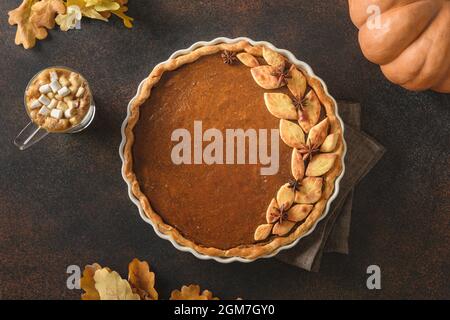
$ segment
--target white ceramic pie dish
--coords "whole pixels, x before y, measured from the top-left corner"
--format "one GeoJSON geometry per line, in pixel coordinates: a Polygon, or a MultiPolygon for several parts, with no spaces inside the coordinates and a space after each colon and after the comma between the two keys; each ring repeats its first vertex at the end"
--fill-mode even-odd
{"type": "MultiPolygon", "coordinates": [[[[206,260],[212,259],[220,263],[241,262],[249,263],[260,258],[269,258],[274,256],[283,250],[289,249],[295,246],[300,240],[313,232],[319,222],[327,216],[331,204],[338,194],[340,181],[345,173],[345,164],[346,144],[344,139],[344,151],[342,157],[342,173],[336,178],[334,191],[327,204],[323,214],[309,231],[291,243],[280,248],[268,255],[262,256],[255,259],[247,259],[239,257],[225,257],[227,258],[203,255],[191,248],[182,246],[175,242],[171,237],[160,232],[158,229],[146,215],[138,199],[132,194],[131,185],[124,175],[124,148],[126,141],[125,130],[130,114],[130,110],[132,102],[140,94],[145,78],[138,87],[136,95],[130,101],[127,108],[127,114],[121,128],[122,141],[119,147],[119,152],[122,163],[122,176],[128,187],[128,194],[131,200],[138,208],[141,218],[146,222],[152,226],[155,232],[159,237],[170,241],[174,247],[183,252],[189,252],[199,259],[206,260]]],[[[260,45],[266,46],[278,52],[287,57],[290,62],[298,66],[304,70],[310,75],[318,79],[322,84],[327,95],[331,97],[337,107],[337,103],[329,93],[326,85],[323,80],[316,76],[310,66],[304,62],[299,60],[289,51],[277,48],[269,42],[261,41],[255,41],[245,37],[241,37],[233,39],[220,37],[208,42],[204,41],[196,42],[190,47],[186,49],[176,51],[170,56],[168,60],[189,53],[198,48],[203,46],[214,45],[220,43],[233,43],[244,40],[255,46],[260,45]]],[[[344,134],[344,124],[338,113],[338,109],[336,107],[336,115],[341,124],[342,129],[344,134]]]]}

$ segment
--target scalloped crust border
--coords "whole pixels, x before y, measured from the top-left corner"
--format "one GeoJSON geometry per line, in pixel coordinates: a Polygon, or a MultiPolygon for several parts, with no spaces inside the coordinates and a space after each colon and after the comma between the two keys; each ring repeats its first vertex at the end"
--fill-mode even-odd
{"type": "Polygon", "coordinates": [[[323,176],[324,180],[324,185],[321,198],[315,204],[307,219],[292,232],[286,236],[280,237],[276,236],[265,242],[248,245],[243,245],[225,250],[211,247],[205,247],[185,238],[176,228],[166,224],[158,214],[153,210],[147,197],[141,190],[133,169],[132,147],[135,139],[133,130],[139,119],[140,112],[139,107],[151,96],[151,90],[155,84],[159,82],[164,72],[172,71],[186,64],[194,62],[203,56],[214,54],[224,50],[233,51],[244,51],[256,55],[260,55],[260,47],[251,45],[248,41],[243,40],[235,43],[222,43],[200,47],[187,54],[179,56],[155,67],[144,82],[139,94],[130,105],[130,114],[124,132],[126,140],[123,151],[124,157],[123,171],[125,179],[129,182],[133,194],[138,200],[142,207],[145,214],[159,231],[169,236],[181,246],[188,247],[203,255],[215,257],[239,257],[252,260],[262,256],[268,255],[278,249],[291,243],[309,231],[321,217],[325,209],[326,205],[334,190],[334,182],[341,173],[343,168],[343,158],[344,149],[343,132],[340,121],[336,118],[336,106],[332,98],[327,95],[320,81],[304,71],[308,84],[315,92],[325,110],[330,123],[330,133],[339,133],[339,140],[334,153],[338,155],[339,160],[331,170],[323,176]]]}

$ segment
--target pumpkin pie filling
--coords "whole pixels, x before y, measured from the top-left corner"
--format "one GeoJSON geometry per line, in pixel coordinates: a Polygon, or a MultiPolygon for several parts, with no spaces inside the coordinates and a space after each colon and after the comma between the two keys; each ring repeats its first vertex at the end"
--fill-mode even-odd
{"type": "Polygon", "coordinates": [[[202,47],[171,59],[155,67],[132,102],[124,133],[126,138],[124,146],[124,177],[130,184],[132,193],[139,201],[143,211],[158,231],[166,235],[183,247],[188,247],[206,256],[255,258],[269,254],[294,241],[312,229],[326,210],[326,206],[334,191],[335,180],[342,173],[344,146],[341,124],[335,113],[336,105],[318,78],[290,62],[284,56],[265,46],[254,46],[245,41],[229,44],[224,43],[202,47]]]}
{"type": "Polygon", "coordinates": [[[255,229],[265,222],[265,213],[269,200],[290,177],[290,167],[291,149],[283,143],[279,142],[279,172],[275,175],[260,175],[261,164],[190,164],[174,165],[171,158],[171,152],[175,143],[171,141],[171,133],[178,128],[186,128],[193,134],[194,121],[202,120],[203,130],[214,127],[224,133],[226,129],[271,129],[278,129],[280,122],[265,109],[263,96],[265,91],[255,83],[247,67],[242,64],[225,65],[220,56],[216,54],[203,57],[174,71],[165,73],[147,101],[140,107],[140,120],[134,129],[136,139],[133,148],[134,169],[142,191],[148,197],[153,208],[163,219],[166,223],[178,229],[182,235],[198,244],[224,249],[255,243],[254,236],[255,229]]]}

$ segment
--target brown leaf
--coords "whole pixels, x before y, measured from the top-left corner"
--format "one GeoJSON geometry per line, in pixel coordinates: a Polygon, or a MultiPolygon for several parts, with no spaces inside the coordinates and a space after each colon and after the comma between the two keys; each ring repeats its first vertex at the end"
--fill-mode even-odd
{"type": "Polygon", "coordinates": [[[317,123],[320,117],[321,107],[320,102],[317,96],[313,90],[310,90],[306,96],[307,105],[301,115],[299,119],[299,123],[302,128],[307,134],[313,126],[317,123]]]}
{"type": "Polygon", "coordinates": [[[308,137],[308,143],[310,143],[310,145],[318,148],[324,141],[327,136],[328,132],[329,122],[328,123],[328,118],[326,118],[310,129],[310,131],[308,137]]]}
{"type": "Polygon", "coordinates": [[[336,154],[330,154],[327,153],[323,154],[319,154],[313,157],[311,161],[310,161],[306,170],[306,175],[308,176],[312,176],[316,177],[324,175],[326,173],[332,168],[337,157],[336,154]]]}
{"type": "Polygon", "coordinates": [[[287,79],[287,86],[290,91],[293,95],[296,98],[301,100],[305,94],[307,87],[307,80],[303,73],[296,68],[293,64],[290,69],[290,74],[291,78],[287,79]]]}
{"type": "Polygon", "coordinates": [[[8,21],[10,25],[17,25],[17,30],[15,40],[15,45],[23,45],[24,48],[27,49],[34,47],[36,43],[36,39],[39,40],[45,39],[47,37],[48,33],[45,27],[40,27],[30,21],[32,13],[32,7],[38,0],[24,0],[20,6],[12,11],[8,12],[9,17],[8,21]]]}
{"type": "Polygon", "coordinates": [[[254,234],[254,237],[255,241],[261,241],[267,239],[271,233],[273,225],[271,224],[263,224],[258,226],[254,234]]]}
{"type": "Polygon", "coordinates": [[[295,180],[299,181],[303,179],[305,171],[305,167],[303,157],[301,153],[296,149],[294,148],[292,152],[291,161],[291,168],[292,174],[295,179],[295,180]]]}
{"type": "Polygon", "coordinates": [[[134,292],[136,292],[140,296],[142,300],[158,300],[158,294],[154,288],[155,280],[155,275],[152,271],[151,273],[148,263],[144,261],[141,261],[135,258],[130,263],[128,268],[129,272],[128,276],[128,280],[134,292]]]}
{"type": "Polygon", "coordinates": [[[197,285],[190,285],[188,286],[182,286],[181,291],[180,290],[176,290],[172,291],[171,295],[170,300],[220,300],[217,298],[212,296],[214,295],[210,291],[204,290],[201,294],[200,291],[200,287],[197,285]]]}
{"type": "Polygon", "coordinates": [[[339,137],[340,136],[336,133],[334,133],[327,136],[320,149],[321,152],[333,152],[336,147],[339,137]]]}
{"type": "Polygon", "coordinates": [[[253,78],[258,85],[263,88],[269,90],[278,88],[280,85],[277,77],[273,75],[273,74],[277,72],[277,68],[275,67],[264,65],[265,66],[260,66],[252,68],[251,71],[253,78]]]}
{"type": "Polygon", "coordinates": [[[304,133],[298,124],[282,119],[280,121],[280,136],[283,141],[290,147],[299,149],[303,147],[305,143],[305,138],[304,133]]]}
{"type": "Polygon", "coordinates": [[[240,52],[242,53],[237,54],[237,58],[246,66],[251,68],[259,66],[259,62],[258,61],[254,56],[250,54],[245,52],[240,52]]]}
{"type": "Polygon", "coordinates": [[[48,29],[53,29],[55,25],[55,18],[57,14],[65,14],[66,8],[62,0],[42,0],[33,5],[31,10],[32,12],[30,19],[30,21],[39,27],[45,27],[48,29]]]}
{"type": "Polygon", "coordinates": [[[98,292],[96,288],[95,287],[95,283],[94,276],[96,271],[102,269],[102,268],[99,264],[95,263],[91,265],[86,265],[84,269],[82,278],[80,280],[80,286],[85,292],[81,295],[81,299],[84,300],[100,300],[100,297],[98,292]]]}
{"type": "Polygon", "coordinates": [[[283,236],[290,232],[295,225],[295,222],[291,222],[291,221],[286,220],[281,223],[277,222],[274,226],[272,232],[274,234],[279,236],[283,236]]]}
{"type": "Polygon", "coordinates": [[[276,117],[281,119],[296,120],[298,119],[297,111],[291,99],[288,95],[281,93],[264,93],[264,98],[265,104],[270,113],[276,117]]]}
{"type": "Polygon", "coordinates": [[[263,47],[263,57],[266,62],[271,66],[275,67],[279,67],[285,64],[285,58],[280,54],[266,47],[263,47]]]}
{"type": "Polygon", "coordinates": [[[276,198],[279,208],[283,207],[285,209],[283,210],[288,210],[292,205],[294,201],[294,192],[293,188],[290,188],[290,184],[286,183],[278,190],[276,198]]]}
{"type": "Polygon", "coordinates": [[[296,204],[289,209],[288,214],[288,220],[294,222],[299,222],[305,219],[313,208],[313,206],[309,204],[296,204]]]}
{"type": "Polygon", "coordinates": [[[323,179],[319,177],[307,177],[302,180],[301,187],[300,185],[299,191],[295,192],[295,203],[310,204],[317,202],[320,198],[322,194],[322,189],[323,179]]]}

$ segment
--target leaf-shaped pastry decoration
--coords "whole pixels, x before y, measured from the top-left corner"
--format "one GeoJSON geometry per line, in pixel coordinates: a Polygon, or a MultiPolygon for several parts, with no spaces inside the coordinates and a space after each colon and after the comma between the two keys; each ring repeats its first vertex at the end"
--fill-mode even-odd
{"type": "Polygon", "coordinates": [[[266,47],[263,47],[263,57],[266,62],[270,65],[275,67],[279,67],[285,64],[285,58],[280,54],[266,47]]]}
{"type": "Polygon", "coordinates": [[[253,46],[245,48],[245,51],[250,54],[257,57],[262,57],[262,54],[263,50],[261,46],[253,46]]]}
{"type": "Polygon", "coordinates": [[[135,258],[130,263],[128,268],[129,272],[128,276],[128,280],[134,292],[138,294],[142,300],[158,300],[158,294],[154,288],[155,280],[155,275],[152,271],[151,273],[148,263],[144,261],[141,261],[135,258]]]}
{"type": "Polygon", "coordinates": [[[335,133],[328,135],[322,144],[320,150],[322,152],[331,152],[335,150],[339,137],[340,136],[336,133],[335,133]]]}
{"type": "Polygon", "coordinates": [[[282,119],[297,120],[298,116],[297,111],[291,99],[288,95],[281,93],[264,93],[264,98],[265,104],[270,113],[276,117],[282,119]]]}
{"type": "Polygon", "coordinates": [[[305,98],[307,102],[307,104],[301,114],[299,118],[299,123],[302,128],[307,134],[313,126],[317,123],[320,117],[321,106],[318,98],[314,91],[310,90],[305,98]]]}
{"type": "Polygon", "coordinates": [[[204,290],[201,294],[200,291],[200,287],[197,285],[191,285],[187,286],[182,286],[181,290],[176,290],[172,291],[171,295],[170,300],[218,300],[218,298],[213,297],[213,295],[210,291],[206,290],[204,290]]]}
{"type": "Polygon", "coordinates": [[[291,207],[288,212],[288,220],[291,221],[295,222],[299,222],[305,219],[313,208],[313,206],[309,204],[296,204],[291,207]]]}
{"type": "Polygon", "coordinates": [[[270,90],[271,89],[275,89],[279,88],[280,84],[279,85],[279,80],[276,76],[272,75],[277,73],[277,68],[275,67],[264,65],[265,66],[260,66],[252,68],[251,71],[253,78],[258,85],[263,88],[266,89],[270,90]]]}
{"type": "Polygon", "coordinates": [[[266,214],[266,220],[268,224],[274,223],[278,218],[279,214],[279,207],[276,199],[272,199],[267,209],[266,214]]]}
{"type": "Polygon", "coordinates": [[[292,205],[294,201],[294,190],[290,187],[288,183],[284,185],[278,190],[276,200],[279,207],[280,209],[282,206],[285,211],[289,209],[292,205]]]}
{"type": "Polygon", "coordinates": [[[311,161],[310,161],[306,170],[306,175],[316,177],[321,176],[328,172],[333,166],[337,157],[336,154],[333,154],[326,153],[322,154],[319,154],[313,157],[311,161]]]}
{"type": "Polygon", "coordinates": [[[271,224],[263,224],[258,226],[254,234],[254,237],[255,241],[261,241],[267,239],[271,233],[273,225],[271,224]]]}
{"type": "Polygon", "coordinates": [[[291,161],[291,168],[292,174],[295,180],[299,181],[303,179],[305,171],[305,167],[303,158],[301,153],[299,153],[297,149],[294,148],[292,152],[291,161]]]}
{"type": "Polygon", "coordinates": [[[84,269],[83,274],[80,280],[80,286],[85,292],[81,295],[81,299],[84,300],[100,300],[100,296],[96,288],[95,287],[95,283],[94,276],[96,271],[102,269],[102,268],[99,264],[95,263],[91,265],[86,265],[84,269]]]}
{"type": "Polygon", "coordinates": [[[283,236],[289,233],[295,225],[295,222],[287,221],[289,220],[284,220],[282,223],[278,222],[274,225],[272,232],[274,234],[279,236],[283,236]]]}
{"type": "Polygon", "coordinates": [[[237,58],[246,66],[251,68],[259,66],[259,62],[258,61],[254,56],[250,54],[245,52],[242,52],[237,54],[237,58]]]}
{"type": "Polygon", "coordinates": [[[118,273],[114,271],[110,271],[106,268],[104,268],[96,271],[94,277],[95,283],[95,287],[99,294],[101,300],[141,300],[138,294],[133,293],[130,285],[128,281],[124,279],[122,279],[118,273]]]}
{"type": "Polygon", "coordinates": [[[322,189],[323,179],[320,177],[307,177],[303,179],[301,185],[299,189],[295,194],[295,203],[310,204],[317,202],[320,198],[322,194],[322,189]]]}
{"type": "Polygon", "coordinates": [[[307,80],[303,73],[297,69],[295,65],[292,65],[290,69],[290,75],[291,77],[287,79],[287,86],[290,91],[294,97],[298,99],[302,99],[304,97],[307,87],[307,80]]]}
{"type": "Polygon", "coordinates": [[[287,120],[281,119],[280,122],[280,137],[286,144],[292,148],[296,148],[298,149],[305,145],[305,136],[303,130],[297,124],[287,120]]]}
{"type": "Polygon", "coordinates": [[[324,141],[327,136],[328,132],[329,122],[328,123],[328,118],[326,118],[310,129],[310,131],[308,137],[308,143],[310,143],[312,147],[313,146],[317,147],[321,145],[324,141]]]}

